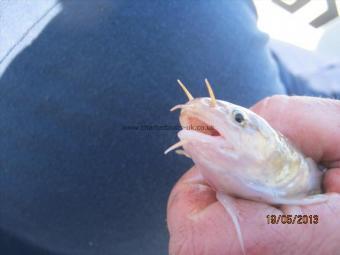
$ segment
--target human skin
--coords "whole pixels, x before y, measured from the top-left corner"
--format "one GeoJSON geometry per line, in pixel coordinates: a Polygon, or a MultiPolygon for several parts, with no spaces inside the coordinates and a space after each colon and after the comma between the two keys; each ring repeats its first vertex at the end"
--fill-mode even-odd
{"type": "MultiPolygon", "coordinates": [[[[319,98],[303,97],[274,96],[261,101],[251,108],[255,112],[266,119],[272,126],[290,139],[304,154],[327,167],[327,171],[323,182],[324,188],[329,197],[328,201],[323,203],[305,206],[288,206],[276,207],[262,203],[236,198],[232,198],[239,213],[238,217],[244,239],[246,254],[337,254],[340,247],[340,195],[336,194],[340,191],[340,101],[319,98]],[[319,215],[319,224],[268,224],[266,216],[273,214],[296,214],[319,215]]],[[[233,223],[223,207],[216,199],[216,192],[199,176],[199,170],[195,165],[177,182],[169,197],[167,212],[167,222],[170,235],[169,250],[170,255],[213,255],[242,254],[233,223]]]]}

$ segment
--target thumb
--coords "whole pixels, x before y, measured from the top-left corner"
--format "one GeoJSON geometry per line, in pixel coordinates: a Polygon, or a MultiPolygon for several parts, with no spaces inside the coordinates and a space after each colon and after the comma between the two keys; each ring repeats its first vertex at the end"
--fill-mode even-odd
{"type": "Polygon", "coordinates": [[[302,97],[274,96],[265,99],[259,102],[250,109],[267,120],[274,128],[282,133],[286,136],[299,148],[304,152],[306,156],[313,158],[315,161],[336,164],[339,166],[340,158],[340,128],[340,101],[336,100],[308,97],[302,97]]]}
{"type": "Polygon", "coordinates": [[[282,133],[287,137],[307,156],[312,158],[317,162],[322,163],[330,169],[327,173],[324,180],[324,184],[327,192],[340,192],[340,105],[340,101],[336,100],[308,97],[301,97],[295,96],[291,97],[285,96],[274,96],[265,99],[259,102],[250,109],[267,120],[274,128],[282,133]]]}

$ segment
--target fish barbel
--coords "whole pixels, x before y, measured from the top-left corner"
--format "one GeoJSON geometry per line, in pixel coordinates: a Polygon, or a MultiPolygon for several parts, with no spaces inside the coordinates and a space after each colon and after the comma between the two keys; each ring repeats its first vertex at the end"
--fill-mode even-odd
{"type": "Polygon", "coordinates": [[[181,82],[177,80],[189,99],[187,103],[175,106],[171,110],[181,109],[180,122],[182,129],[178,134],[180,141],[168,149],[165,153],[180,147],[185,148],[181,153],[191,158],[208,184],[216,191],[217,198],[230,215],[235,225],[242,250],[245,254],[242,235],[230,196],[277,205],[303,205],[323,202],[327,200],[327,196],[320,194],[323,173],[312,159],[307,157],[301,152],[285,137],[279,132],[272,128],[267,121],[252,111],[238,105],[216,99],[207,78],[205,81],[210,97],[194,98],[181,82]]]}

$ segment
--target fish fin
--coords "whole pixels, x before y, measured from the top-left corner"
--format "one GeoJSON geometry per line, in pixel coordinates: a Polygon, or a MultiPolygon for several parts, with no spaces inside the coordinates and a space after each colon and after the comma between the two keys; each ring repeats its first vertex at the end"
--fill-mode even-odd
{"type": "Polygon", "coordinates": [[[317,165],[314,160],[310,158],[306,158],[306,161],[309,167],[311,176],[310,177],[310,190],[312,190],[316,193],[313,194],[317,194],[322,192],[322,182],[323,178],[322,177],[325,173],[327,169],[327,168],[320,166],[322,165],[317,165]]]}
{"type": "Polygon", "coordinates": [[[315,195],[312,195],[304,198],[288,199],[283,198],[275,199],[275,204],[288,205],[308,205],[322,203],[327,201],[328,200],[328,196],[324,194],[319,194],[315,195]]]}
{"type": "Polygon", "coordinates": [[[241,248],[243,255],[245,255],[246,254],[245,249],[243,237],[241,230],[241,229],[237,216],[237,210],[234,205],[234,203],[231,197],[227,195],[217,192],[216,195],[217,200],[220,202],[226,211],[230,216],[235,227],[236,232],[241,248]]]}

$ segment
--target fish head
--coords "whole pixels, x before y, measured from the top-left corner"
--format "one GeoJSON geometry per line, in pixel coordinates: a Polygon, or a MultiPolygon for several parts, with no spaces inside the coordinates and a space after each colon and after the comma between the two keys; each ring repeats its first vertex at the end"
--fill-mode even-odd
{"type": "Polygon", "coordinates": [[[189,156],[190,155],[199,153],[200,157],[202,154],[217,155],[225,160],[229,157],[235,158],[236,155],[242,156],[245,160],[247,157],[249,161],[260,160],[264,158],[271,152],[273,141],[277,137],[277,133],[264,119],[253,112],[243,107],[218,99],[213,107],[210,98],[196,98],[181,106],[180,121],[183,130],[179,131],[179,138],[186,141],[193,146],[187,146],[189,156]]]}
{"type": "MultiPolygon", "coordinates": [[[[183,129],[178,133],[180,141],[168,149],[165,153],[182,146],[185,150],[180,153],[191,157],[206,181],[217,191],[257,201],[278,202],[277,198],[300,194],[307,194],[310,190],[314,190],[314,186],[310,184],[310,169],[317,169],[307,162],[304,155],[279,132],[273,129],[265,119],[248,109],[222,100],[216,100],[209,83],[206,79],[205,81],[211,98],[194,98],[182,83],[178,81],[189,99],[187,103],[175,106],[172,110],[181,109],[179,120],[183,129]]],[[[320,181],[316,181],[316,186],[320,187],[320,181]]]]}
{"type": "MultiPolygon", "coordinates": [[[[196,165],[203,169],[203,175],[216,189],[220,190],[228,186],[229,188],[237,183],[235,179],[244,183],[258,183],[266,178],[267,170],[263,167],[273,151],[277,150],[278,134],[264,119],[248,109],[222,100],[216,100],[213,105],[211,98],[195,98],[185,104],[174,107],[182,109],[179,118],[182,129],[178,134],[185,152],[188,155],[192,158],[196,165]]],[[[237,186],[233,188],[236,193],[241,193],[237,186]]]]}

